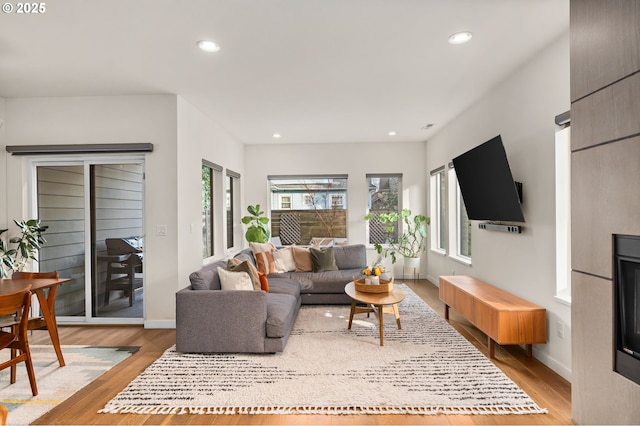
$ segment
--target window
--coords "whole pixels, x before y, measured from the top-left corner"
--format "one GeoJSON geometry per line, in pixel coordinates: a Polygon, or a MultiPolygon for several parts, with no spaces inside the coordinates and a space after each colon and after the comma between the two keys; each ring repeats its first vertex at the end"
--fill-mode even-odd
{"type": "Polygon", "coordinates": [[[445,169],[444,166],[431,172],[430,179],[430,207],[431,227],[432,231],[430,235],[431,249],[432,250],[441,254],[446,254],[446,201],[446,190],[445,169]]]}
{"type": "Polygon", "coordinates": [[[234,230],[235,229],[234,224],[240,221],[236,220],[236,216],[240,210],[236,208],[236,204],[239,200],[239,196],[240,175],[237,173],[227,169],[226,174],[226,216],[227,224],[226,222],[227,234],[227,248],[233,248],[235,245],[236,238],[234,230]]]}
{"type": "Polygon", "coordinates": [[[570,155],[570,127],[566,127],[556,132],[555,149],[556,207],[556,297],[564,302],[571,303],[571,215],[570,202],[571,198],[570,187],[571,166],[570,155]]]}
{"type": "MultiPolygon", "coordinates": [[[[368,211],[376,217],[381,214],[394,212],[400,214],[401,208],[402,178],[402,174],[367,174],[367,181],[369,190],[368,211]]],[[[370,244],[385,244],[389,238],[397,240],[398,234],[398,227],[395,223],[393,235],[389,235],[385,230],[389,224],[381,224],[377,219],[373,218],[367,222],[369,237],[368,239],[370,244]]]]}
{"type": "Polygon", "coordinates": [[[467,216],[466,210],[453,165],[450,163],[448,173],[449,214],[449,256],[466,264],[471,264],[471,223],[467,216]]]}
{"type": "Polygon", "coordinates": [[[280,198],[280,209],[291,209],[291,196],[289,195],[281,195],[280,198]]]}
{"type": "Polygon", "coordinates": [[[298,244],[308,244],[312,238],[346,238],[346,212],[348,200],[347,193],[347,175],[304,175],[300,176],[268,176],[271,198],[271,236],[278,237],[283,245],[298,244]]]}
{"type": "Polygon", "coordinates": [[[216,184],[221,177],[222,167],[210,162],[203,160],[202,169],[202,227],[203,249],[203,258],[212,257],[215,251],[214,227],[215,207],[214,197],[216,184]]]}

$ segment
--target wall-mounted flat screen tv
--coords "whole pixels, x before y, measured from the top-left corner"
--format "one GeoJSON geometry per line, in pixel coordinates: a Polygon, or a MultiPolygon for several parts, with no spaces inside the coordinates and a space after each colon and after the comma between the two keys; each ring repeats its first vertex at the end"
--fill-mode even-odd
{"type": "Polygon", "coordinates": [[[476,147],[453,159],[454,165],[460,188],[469,219],[476,220],[485,220],[495,222],[524,222],[519,195],[511,172],[500,134],[492,139],[476,147]]]}

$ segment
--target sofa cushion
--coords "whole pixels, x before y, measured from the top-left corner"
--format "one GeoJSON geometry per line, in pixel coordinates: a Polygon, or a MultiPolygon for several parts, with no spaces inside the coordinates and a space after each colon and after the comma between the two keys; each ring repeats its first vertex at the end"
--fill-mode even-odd
{"type": "Polygon", "coordinates": [[[279,278],[295,280],[300,284],[301,293],[344,293],[344,288],[348,282],[352,281],[353,277],[359,275],[361,269],[348,269],[350,270],[327,271],[317,273],[309,272],[291,272],[280,274],[269,274],[270,284],[276,277],[279,278]]]}
{"type": "Polygon", "coordinates": [[[250,242],[250,247],[252,251],[255,258],[258,271],[262,272],[267,274],[275,272],[275,265],[272,253],[273,250],[275,250],[275,246],[271,242],[263,244],[261,243],[250,242]]]}
{"type": "Polygon", "coordinates": [[[296,267],[295,271],[300,272],[308,272],[312,271],[312,262],[309,248],[293,246],[291,246],[292,251],[294,260],[296,267]]]}
{"type": "Polygon", "coordinates": [[[333,271],[338,270],[335,260],[333,247],[329,247],[319,248],[312,247],[309,249],[312,262],[312,271],[314,272],[333,271]]]}
{"type": "Polygon", "coordinates": [[[200,269],[190,274],[189,277],[191,284],[191,288],[194,290],[221,290],[221,285],[217,269],[219,267],[226,267],[226,261],[218,261],[204,266],[200,269]]]}
{"type": "Polygon", "coordinates": [[[301,287],[299,282],[295,280],[281,277],[273,274],[267,278],[269,278],[269,287],[271,293],[286,294],[293,296],[297,299],[300,297],[300,293],[301,287]]]}
{"type": "Polygon", "coordinates": [[[254,287],[250,277],[247,272],[234,272],[228,271],[221,267],[218,267],[218,273],[220,278],[221,286],[221,290],[244,290],[253,291],[254,287]]]}
{"type": "Polygon", "coordinates": [[[360,269],[367,265],[366,254],[366,247],[362,244],[355,244],[357,245],[337,246],[333,246],[336,264],[339,270],[354,269],[360,269]]]}
{"type": "Polygon", "coordinates": [[[287,336],[291,329],[297,313],[297,300],[292,296],[287,294],[267,293],[267,309],[266,332],[267,337],[274,338],[278,338],[287,336]]]}
{"type": "Polygon", "coordinates": [[[249,276],[253,284],[254,290],[261,290],[261,284],[259,276],[259,272],[253,264],[247,260],[241,261],[237,258],[233,258],[228,260],[227,265],[227,270],[234,272],[246,272],[249,276]]]}
{"type": "Polygon", "coordinates": [[[262,273],[263,272],[258,272],[259,279],[261,290],[266,291],[264,292],[269,292],[269,283],[266,274],[262,273]]]}
{"type": "Polygon", "coordinates": [[[294,271],[296,267],[295,261],[293,257],[293,253],[291,247],[287,247],[285,248],[279,249],[272,252],[274,260],[275,266],[275,272],[283,272],[294,271]]]}
{"type": "Polygon", "coordinates": [[[237,254],[233,257],[236,259],[243,261],[247,260],[255,266],[257,267],[256,263],[255,258],[251,249],[252,248],[247,248],[242,250],[237,254]]]}

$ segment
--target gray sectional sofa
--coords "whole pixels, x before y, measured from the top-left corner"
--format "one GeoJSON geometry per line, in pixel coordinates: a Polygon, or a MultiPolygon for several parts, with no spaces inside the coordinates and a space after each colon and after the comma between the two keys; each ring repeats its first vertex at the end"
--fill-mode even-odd
{"type": "MultiPolygon", "coordinates": [[[[344,292],[344,286],[366,266],[366,249],[364,245],[333,246],[337,270],[318,272],[301,272],[291,271],[267,274],[269,291],[222,290],[217,268],[226,269],[227,261],[218,261],[205,266],[189,275],[191,285],[176,292],[176,350],[180,352],[205,353],[221,352],[266,353],[280,352],[284,349],[301,304],[349,304],[351,300],[344,292]]],[[[255,264],[255,259],[251,250],[247,248],[234,257],[241,261],[247,260],[255,264]]]]}

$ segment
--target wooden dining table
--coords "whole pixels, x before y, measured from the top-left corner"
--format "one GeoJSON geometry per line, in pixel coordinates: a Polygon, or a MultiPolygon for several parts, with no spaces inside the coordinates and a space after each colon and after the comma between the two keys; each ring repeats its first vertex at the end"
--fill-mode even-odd
{"type": "Polygon", "coordinates": [[[68,278],[30,278],[28,279],[0,279],[0,294],[11,293],[26,288],[31,284],[31,291],[36,294],[42,313],[43,318],[47,327],[60,367],[66,366],[61,349],[57,326],[55,311],[55,300],[58,286],[71,280],[68,278]]]}

